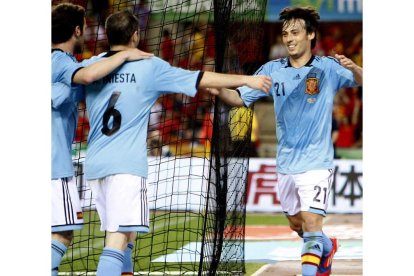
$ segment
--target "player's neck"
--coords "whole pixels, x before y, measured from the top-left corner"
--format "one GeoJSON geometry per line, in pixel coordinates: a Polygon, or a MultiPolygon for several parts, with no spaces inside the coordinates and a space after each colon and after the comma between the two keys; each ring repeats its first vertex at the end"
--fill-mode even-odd
{"type": "Polygon", "coordinates": [[[72,54],[74,53],[74,44],[69,41],[66,42],[55,44],[52,43],[52,49],[60,49],[65,52],[72,54]]]}
{"type": "Polygon", "coordinates": [[[110,48],[111,51],[119,51],[136,48],[136,45],[135,44],[130,42],[129,44],[125,45],[112,45],[110,48]]]}
{"type": "Polygon", "coordinates": [[[110,51],[122,51],[128,49],[128,47],[124,45],[115,45],[110,47],[110,51]]]}
{"type": "Polygon", "coordinates": [[[311,58],[312,56],[312,52],[310,51],[298,57],[294,56],[289,56],[289,61],[292,67],[299,68],[307,64],[311,58]]]}

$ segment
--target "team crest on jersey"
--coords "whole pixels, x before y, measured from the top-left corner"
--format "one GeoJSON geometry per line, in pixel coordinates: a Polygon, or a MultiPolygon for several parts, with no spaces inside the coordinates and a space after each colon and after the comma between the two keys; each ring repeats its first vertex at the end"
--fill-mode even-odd
{"type": "Polygon", "coordinates": [[[319,89],[318,87],[319,81],[316,77],[316,73],[310,73],[307,75],[306,84],[306,89],[305,93],[310,95],[314,95],[319,93],[319,89]]]}

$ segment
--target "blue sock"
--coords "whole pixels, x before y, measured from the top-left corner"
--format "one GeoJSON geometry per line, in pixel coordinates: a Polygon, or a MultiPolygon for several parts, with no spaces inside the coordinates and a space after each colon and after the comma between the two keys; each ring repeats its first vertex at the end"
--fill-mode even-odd
{"type": "Polygon", "coordinates": [[[119,250],[112,248],[105,247],[100,257],[97,269],[97,276],[119,276],[121,275],[124,257],[124,251],[119,250]]]}
{"type": "Polygon", "coordinates": [[[122,275],[132,275],[133,271],[132,256],[132,252],[134,244],[132,243],[128,243],[127,247],[124,252],[124,260],[122,270],[122,275]]]}
{"type": "Polygon", "coordinates": [[[323,246],[323,256],[327,256],[330,252],[332,249],[333,245],[331,239],[322,232],[323,238],[323,242],[322,240],[323,246]]]}
{"type": "Polygon", "coordinates": [[[319,232],[304,232],[303,236],[304,238],[304,242],[302,250],[302,256],[301,260],[302,264],[302,276],[315,276],[319,265],[323,250],[323,236],[322,232],[318,231],[319,232]]]}
{"type": "Polygon", "coordinates": [[[64,244],[57,240],[52,240],[51,247],[52,250],[51,255],[52,259],[51,264],[52,264],[51,271],[51,275],[53,276],[57,276],[58,274],[58,269],[62,259],[67,249],[67,248],[64,244]]]}

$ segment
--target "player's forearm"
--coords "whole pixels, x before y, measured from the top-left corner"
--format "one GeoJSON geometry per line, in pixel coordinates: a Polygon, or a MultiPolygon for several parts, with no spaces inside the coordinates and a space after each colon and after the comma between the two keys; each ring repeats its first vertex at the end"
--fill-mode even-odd
{"type": "Polygon", "coordinates": [[[81,69],[77,71],[73,78],[73,82],[79,84],[89,84],[104,77],[110,73],[115,69],[125,62],[128,58],[128,51],[121,51],[108,58],[103,59],[95,63],[81,69]]]}
{"type": "Polygon", "coordinates": [[[335,144],[339,136],[339,132],[338,131],[334,131],[332,134],[332,143],[335,144]]]}
{"type": "Polygon", "coordinates": [[[247,85],[248,81],[247,80],[248,76],[242,75],[228,74],[224,74],[206,71],[204,73],[199,85],[200,88],[214,88],[233,87],[237,87],[245,85],[247,85]]]}
{"type": "Polygon", "coordinates": [[[244,106],[244,103],[239,94],[236,90],[225,88],[221,88],[220,90],[219,88],[219,93],[217,96],[225,103],[231,106],[234,106],[239,107],[244,106]]]}
{"type": "Polygon", "coordinates": [[[355,65],[355,67],[351,70],[353,73],[354,78],[355,80],[358,84],[362,84],[363,82],[363,71],[362,67],[361,67],[357,65],[355,65]]]}
{"type": "Polygon", "coordinates": [[[211,72],[205,72],[199,83],[200,88],[231,88],[243,86],[247,86],[255,90],[260,90],[268,94],[272,84],[272,80],[269,76],[261,75],[249,76],[243,75],[227,74],[223,74],[211,72]]]}

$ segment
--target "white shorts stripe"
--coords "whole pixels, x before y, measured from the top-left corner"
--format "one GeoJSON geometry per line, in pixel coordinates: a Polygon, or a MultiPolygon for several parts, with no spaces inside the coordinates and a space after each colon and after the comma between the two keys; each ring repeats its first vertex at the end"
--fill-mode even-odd
{"type": "Polygon", "coordinates": [[[64,208],[66,224],[74,224],[73,209],[71,201],[70,192],[69,194],[68,180],[67,178],[63,178],[61,179],[62,185],[62,191],[63,195],[62,195],[64,202],[64,208]]]}
{"type": "Polygon", "coordinates": [[[56,179],[51,181],[52,188],[51,192],[52,198],[52,232],[66,231],[71,230],[81,229],[83,225],[83,215],[79,197],[78,192],[74,178],[62,178],[60,179],[56,179]]]}

